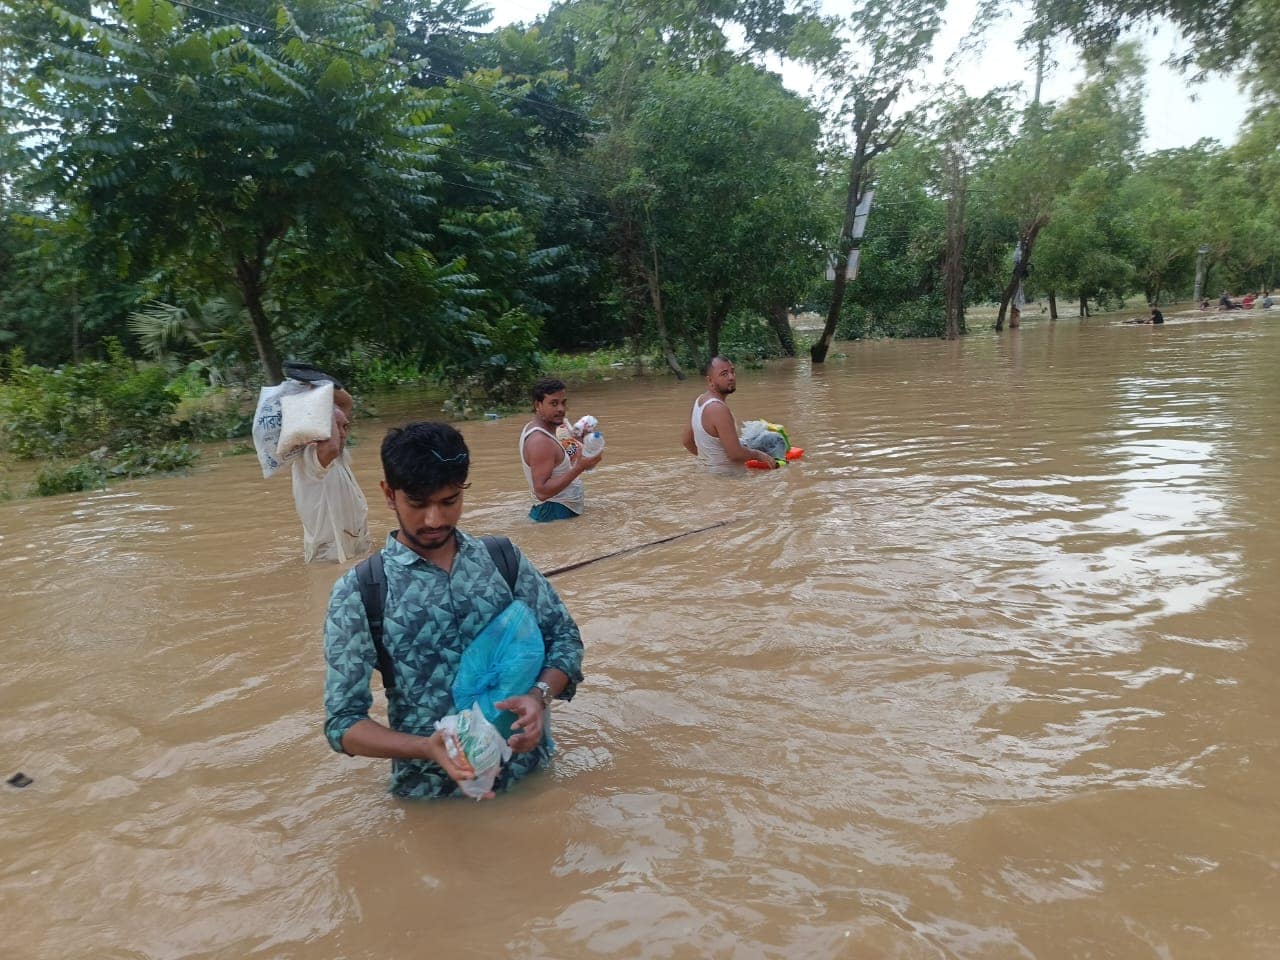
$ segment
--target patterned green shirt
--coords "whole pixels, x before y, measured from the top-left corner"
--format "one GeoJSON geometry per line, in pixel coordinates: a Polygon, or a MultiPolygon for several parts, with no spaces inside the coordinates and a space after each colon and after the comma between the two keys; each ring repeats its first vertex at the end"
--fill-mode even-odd
{"type": "MultiPolygon", "coordinates": [[[[512,594],[483,542],[459,531],[457,553],[448,574],[389,536],[384,552],[387,595],[384,616],[384,644],[395,667],[395,688],[388,700],[388,721],[393,730],[424,736],[433,734],[435,721],[454,711],[451,688],[463,651],[479,632],[511,602],[512,594]]],[[[342,752],[342,738],[353,724],[368,717],[372,699],[370,681],[377,661],[354,569],[341,576],[332,590],[324,631],[327,668],[325,687],[325,734],[333,750],[342,752]]],[[[544,666],[559,669],[571,679],[560,698],[571,699],[581,678],[582,644],[579,629],[549,582],[517,551],[519,565],[514,594],[536,614],[547,651],[544,666]]],[[[392,760],[391,793],[408,798],[447,796],[459,789],[438,765],[428,761],[392,760]]],[[[549,758],[546,741],[532,752],[515,755],[501,772],[494,790],[502,790],[549,758]]]]}

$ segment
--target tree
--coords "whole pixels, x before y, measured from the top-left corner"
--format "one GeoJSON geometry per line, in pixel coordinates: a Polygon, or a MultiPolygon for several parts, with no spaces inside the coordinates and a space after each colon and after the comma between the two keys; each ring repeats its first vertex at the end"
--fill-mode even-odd
{"type": "Polygon", "coordinates": [[[1128,253],[1136,280],[1148,302],[1159,302],[1165,293],[1186,289],[1185,279],[1191,276],[1195,266],[1199,220],[1188,185],[1172,183],[1160,174],[1158,167],[1161,157],[1145,158],[1121,186],[1117,199],[1119,214],[1127,223],[1131,244],[1128,253]]]}
{"type": "Polygon", "coordinates": [[[449,102],[446,94],[409,87],[409,69],[393,59],[394,28],[343,4],[319,2],[288,8],[265,2],[239,4],[235,11],[186,12],[165,0],[126,0],[85,14],[50,6],[34,70],[15,89],[33,129],[29,154],[39,170],[34,187],[85,213],[89,249],[124,275],[149,275],[243,306],[264,375],[273,380],[282,376],[277,337],[286,305],[306,298],[291,284],[300,276],[323,275],[330,289],[390,267],[423,247],[441,223],[440,151],[451,131],[435,120],[449,102]]]}
{"type": "Polygon", "coordinates": [[[993,208],[1014,225],[1013,246],[1018,253],[1001,294],[995,329],[1002,330],[1008,307],[1029,269],[1040,233],[1052,221],[1056,201],[1084,170],[1091,167],[1104,171],[1113,184],[1118,184],[1133,162],[1142,130],[1141,95],[1142,64],[1133,46],[1116,47],[1106,58],[1092,63],[1085,80],[1065,103],[1055,108],[1029,108],[1021,129],[1004,156],[984,175],[982,187],[991,195],[993,208]]]}
{"type": "MultiPolygon", "coordinates": [[[[582,159],[585,170],[572,169],[587,206],[601,205],[609,228],[614,310],[633,342],[654,338],[670,370],[684,376],[677,349],[716,331],[735,304],[766,310],[772,318],[786,313],[784,288],[798,290],[802,282],[779,271],[804,271],[790,256],[779,256],[748,279],[746,262],[724,266],[726,255],[778,254],[784,236],[803,247],[817,231],[795,227],[796,207],[774,203],[771,213],[788,215],[762,226],[767,193],[734,207],[732,198],[744,196],[742,188],[710,163],[720,150],[741,176],[772,182],[787,200],[815,184],[812,160],[790,172],[790,182],[773,181],[779,159],[812,150],[812,133],[805,131],[794,146],[780,143],[796,126],[789,118],[801,104],[755,66],[766,50],[805,57],[830,48],[829,27],[807,4],[786,0],[716,0],[691,5],[683,0],[641,0],[621,5],[607,0],[574,0],[555,6],[540,27],[545,40],[592,101],[599,124],[582,159]],[[721,141],[694,149],[680,142],[690,117],[698,120],[705,107],[682,92],[700,82],[713,91],[705,130],[720,126],[721,141]],[[746,248],[736,237],[707,232],[711,207],[734,214],[721,225],[739,234],[752,229],[749,216],[756,217],[752,246],[746,248]],[[754,83],[763,99],[756,109],[734,101],[734,89],[749,85],[743,70],[761,75],[754,83]],[[636,131],[642,127],[675,148],[683,159],[666,163],[636,131]],[[654,91],[670,89],[680,96],[688,112],[663,111],[654,91]],[[759,172],[737,143],[745,130],[748,143],[765,145],[759,172]],[[686,260],[672,256],[695,234],[703,245],[686,260]],[[667,175],[683,162],[688,178],[707,178],[705,184],[689,180],[678,184],[667,175]],[[700,200],[697,204],[668,202],[686,191],[700,200]],[[727,283],[736,289],[728,296],[707,291],[727,283]],[[724,109],[736,117],[736,127],[722,125],[724,109]],[[768,124],[779,128],[770,139],[768,124]]],[[[811,116],[802,122],[816,130],[811,116]]],[[[703,124],[691,131],[701,138],[703,124]]]]}
{"type": "Polygon", "coordinates": [[[970,97],[960,89],[943,89],[939,93],[936,115],[929,124],[938,134],[942,147],[937,162],[939,168],[938,189],[948,197],[946,219],[946,249],[943,268],[944,273],[945,329],[947,339],[957,339],[965,330],[965,262],[969,179],[977,165],[991,162],[995,150],[999,149],[1001,123],[1009,108],[1001,92],[992,92],[980,98],[970,97]]]}
{"type": "Polygon", "coordinates": [[[812,363],[824,363],[840,317],[847,281],[845,265],[858,242],[854,235],[856,212],[872,184],[875,160],[894,145],[907,127],[906,119],[890,115],[901,94],[909,88],[915,72],[929,59],[929,49],[941,22],[942,0],[864,0],[847,19],[847,43],[839,56],[827,60],[826,69],[835,92],[839,116],[846,126],[852,147],[841,232],[834,252],[835,276],[830,305],[822,334],[810,350],[812,363]]]}
{"type": "Polygon", "coordinates": [[[659,77],[638,101],[628,132],[631,165],[625,186],[615,193],[615,201],[644,227],[640,240],[649,255],[640,267],[654,287],[655,310],[671,308],[694,356],[719,353],[719,334],[731,308],[784,311],[799,296],[805,272],[821,269],[821,250],[814,220],[818,119],[799,98],[785,90],[777,78],[741,64],[720,75],[671,75],[659,77]]]}
{"type": "Polygon", "coordinates": [[[1116,184],[1108,171],[1100,168],[1085,169],[1055,203],[1050,222],[1043,233],[1037,256],[1036,282],[1043,289],[1071,291],[1079,296],[1081,316],[1087,316],[1089,300],[1120,300],[1133,286],[1134,272],[1129,259],[1133,245],[1132,222],[1121,212],[1116,184]]]}
{"type": "MultiPolygon", "coordinates": [[[[1164,17],[1171,21],[1187,41],[1190,49],[1179,58],[1183,66],[1195,64],[1205,71],[1236,69],[1246,65],[1255,70],[1274,71],[1274,54],[1280,41],[1266,27],[1280,25],[1275,5],[1271,0],[1032,0],[1032,15],[1023,34],[1024,42],[1034,42],[1041,37],[1065,33],[1090,55],[1106,54],[1128,32],[1164,17]]],[[[979,30],[1004,16],[1009,5],[1001,0],[983,0],[974,22],[979,30]]]]}

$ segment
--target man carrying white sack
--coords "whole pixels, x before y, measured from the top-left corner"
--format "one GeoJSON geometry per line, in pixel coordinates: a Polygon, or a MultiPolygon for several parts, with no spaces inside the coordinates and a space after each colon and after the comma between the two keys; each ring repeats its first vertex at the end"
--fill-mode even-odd
{"type": "MultiPolygon", "coordinates": [[[[353,397],[335,379],[326,377],[333,385],[332,428],[328,438],[308,443],[292,465],[292,483],[295,506],[303,527],[304,539],[303,550],[305,562],[344,562],[364,555],[370,551],[367,501],[352,472],[346,444],[347,432],[353,411],[353,397]]],[[[292,378],[318,383],[317,371],[309,373],[310,368],[288,365],[285,373],[292,378]]]]}

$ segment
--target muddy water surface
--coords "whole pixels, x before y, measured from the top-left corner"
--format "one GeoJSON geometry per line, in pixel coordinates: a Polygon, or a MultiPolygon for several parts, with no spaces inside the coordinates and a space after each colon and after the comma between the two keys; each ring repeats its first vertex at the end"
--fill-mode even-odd
{"type": "MultiPolygon", "coordinates": [[[[734,411],[786,422],[808,456],[783,472],[711,484],[678,445],[697,385],[622,380],[574,389],[571,410],[601,417],[607,461],[587,478],[588,516],[570,523],[532,526],[514,446],[524,417],[464,425],[476,461],[464,519],[470,531],[507,533],[545,569],[731,518],[729,526],[567,573],[554,581],[584,630],[588,683],[554,716],[561,752],[555,766],[495,802],[402,803],[385,794],[385,764],[333,755],[322,739],[320,623],[336,567],[304,567],[287,478],[263,481],[251,456],[210,462],[189,476],[126,484],[101,493],[0,505],[0,568],[5,580],[0,665],[3,776],[22,769],[33,785],[0,788],[0,913],[6,955],[33,958],[640,957],[1272,957],[1280,955],[1280,505],[1280,316],[1174,321],[1159,329],[1070,320],[962,341],[855,344],[816,372],[800,360],[741,375],[734,411]]],[[[356,427],[355,465],[380,532],[389,525],[377,491],[377,442],[388,423],[432,410],[402,395],[356,427]]]]}

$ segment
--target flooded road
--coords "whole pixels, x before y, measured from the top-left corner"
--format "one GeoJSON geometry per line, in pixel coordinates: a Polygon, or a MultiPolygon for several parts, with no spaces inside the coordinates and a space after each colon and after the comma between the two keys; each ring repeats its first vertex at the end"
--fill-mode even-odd
{"type": "MultiPolygon", "coordinates": [[[[731,525],[569,572],[553,581],[584,629],[586,683],[555,715],[558,761],[495,802],[402,803],[386,794],[387,764],[331,754],[322,737],[320,625],[336,566],[304,566],[287,477],[263,481],[252,455],[209,462],[189,476],[132,483],[102,493],[0,504],[0,566],[6,585],[0,663],[3,775],[31,775],[27,789],[0,786],[0,906],[6,955],[25,958],[464,957],[1252,958],[1280,956],[1280,439],[1280,313],[1125,328],[1104,317],[974,335],[962,342],[853,343],[819,370],[794,360],[740,373],[735,414],[784,422],[808,455],[798,465],[734,482],[708,481],[678,443],[699,383],[619,381],[571,389],[571,412],[600,417],[607,460],[586,479],[586,517],[534,527],[515,450],[523,417],[462,425],[475,457],[464,528],[509,535],[545,570],[733,517],[731,525]]],[[[377,443],[391,422],[436,413],[403,395],[380,402],[383,419],[357,422],[353,455],[379,540],[391,523],[378,491],[377,443]]]]}

